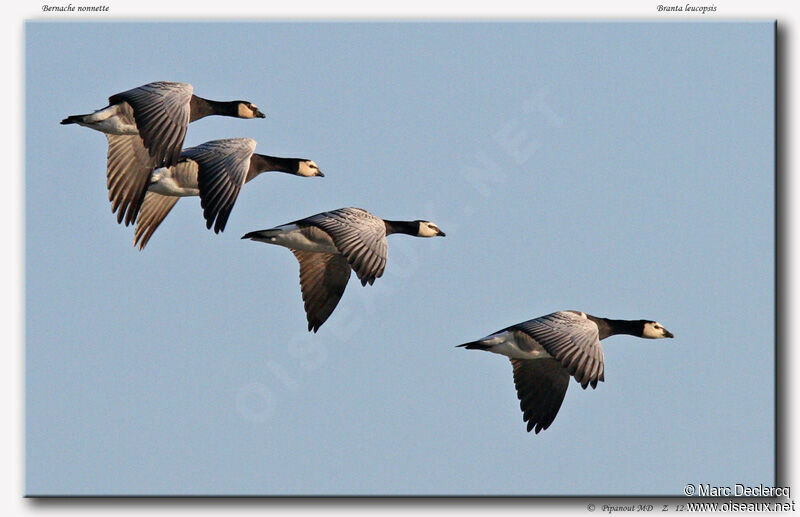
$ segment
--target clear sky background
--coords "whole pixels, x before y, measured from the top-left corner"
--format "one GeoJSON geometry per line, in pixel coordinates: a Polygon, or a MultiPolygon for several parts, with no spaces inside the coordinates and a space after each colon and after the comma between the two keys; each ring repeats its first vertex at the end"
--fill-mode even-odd
{"type": "Polygon", "coordinates": [[[773,25],[769,23],[237,24],[29,23],[26,30],[26,494],[359,494],[680,495],[688,482],[722,485],[774,483],[774,236],[773,25]],[[244,187],[223,235],[206,230],[197,197],[181,200],[142,253],[132,247],[133,228],[115,224],[105,189],[106,139],[97,131],[57,124],[65,116],[104,107],[109,95],[155,80],[185,80],[207,99],[250,99],[268,115],[266,120],[207,119],[191,124],[185,144],[241,135],[258,140],[257,153],[313,158],[327,175],[320,180],[268,173],[244,187]],[[672,340],[647,341],[623,336],[605,340],[606,382],[586,391],[573,381],[555,423],[537,436],[525,432],[507,358],[453,347],[517,322],[561,309],[578,309],[601,317],[657,319],[677,336],[672,340]],[[306,333],[295,258],[287,250],[239,239],[243,234],[343,206],[360,206],[388,219],[433,219],[448,235],[442,240],[391,236],[386,275],[368,288],[352,279],[338,308],[317,335],[306,333]]]}

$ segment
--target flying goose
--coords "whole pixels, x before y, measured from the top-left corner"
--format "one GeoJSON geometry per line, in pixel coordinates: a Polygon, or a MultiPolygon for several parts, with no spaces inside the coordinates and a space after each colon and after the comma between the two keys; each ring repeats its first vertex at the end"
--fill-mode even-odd
{"type": "Polygon", "coordinates": [[[277,171],[305,177],[324,176],[314,161],[298,158],[281,158],[254,153],[256,141],[249,138],[233,138],[210,141],[194,147],[184,149],[177,164],[156,169],[152,172],[147,192],[144,198],[136,225],[134,244],[143,249],[156,229],[181,197],[200,196],[208,229],[213,225],[216,233],[222,231],[243,184],[265,171],[277,171]]]}
{"type": "Polygon", "coordinates": [[[124,220],[126,225],[135,221],[148,185],[150,174],[154,168],[171,166],[178,163],[187,128],[189,123],[210,115],[218,115],[249,119],[266,117],[253,103],[240,100],[224,102],[205,99],[194,95],[192,85],[185,83],[160,81],[151,83],[111,96],[108,106],[89,114],[68,116],[60,124],[77,124],[105,133],[108,140],[107,169],[107,185],[113,212],[117,213],[118,224],[124,220]]]}
{"type": "Polygon", "coordinates": [[[574,377],[584,389],[590,384],[594,389],[599,381],[604,381],[603,351],[599,341],[615,334],[626,334],[644,338],[674,338],[672,334],[657,322],[648,320],[616,320],[592,316],[578,311],[561,311],[513,325],[479,340],[459,345],[468,349],[486,350],[509,357],[512,364],[515,384],[528,433],[534,428],[536,433],[548,428],[558,413],[567,389],[570,375],[574,377]]]}
{"type": "Polygon", "coordinates": [[[284,246],[291,250],[299,262],[301,290],[308,322],[308,330],[316,332],[332,313],[342,296],[350,276],[350,271],[354,269],[363,286],[382,276],[386,264],[388,247],[385,236],[398,233],[421,237],[446,236],[433,222],[419,220],[411,221],[393,221],[381,219],[362,209],[350,207],[321,213],[274,228],[247,233],[241,238],[284,246]]]}

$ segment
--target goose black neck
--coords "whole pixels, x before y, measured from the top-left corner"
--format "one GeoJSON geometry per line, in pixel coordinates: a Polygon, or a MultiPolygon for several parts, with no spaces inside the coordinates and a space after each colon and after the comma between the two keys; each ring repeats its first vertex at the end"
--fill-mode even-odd
{"type": "Polygon", "coordinates": [[[642,337],[643,333],[644,323],[642,320],[619,320],[604,318],[588,317],[598,325],[599,333],[599,340],[613,335],[624,334],[638,337],[642,337]]]}
{"type": "Polygon", "coordinates": [[[236,117],[238,116],[238,107],[239,103],[236,101],[217,101],[206,99],[193,95],[190,102],[190,122],[203,118],[210,115],[218,115],[236,117]]]}
{"type": "Polygon", "coordinates": [[[260,173],[270,171],[282,172],[292,174],[298,174],[300,159],[294,158],[284,158],[265,155],[254,153],[251,158],[250,168],[246,180],[246,182],[252,179],[260,173]]]}
{"type": "Polygon", "coordinates": [[[385,225],[386,235],[397,233],[401,233],[415,236],[419,234],[419,221],[398,221],[384,220],[385,225]]]}

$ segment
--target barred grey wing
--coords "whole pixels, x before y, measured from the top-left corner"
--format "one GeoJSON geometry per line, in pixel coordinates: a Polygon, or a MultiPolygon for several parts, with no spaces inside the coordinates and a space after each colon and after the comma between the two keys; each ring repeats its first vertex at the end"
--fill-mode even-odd
{"type": "Polygon", "coordinates": [[[310,331],[316,332],[332,313],[343,295],[350,276],[350,267],[344,257],[336,254],[304,251],[298,250],[291,250],[296,257],[300,265],[300,282],[305,311],[307,315],[308,327],[310,331]]]}
{"type": "Polygon", "coordinates": [[[515,385],[523,414],[523,419],[527,424],[528,433],[535,427],[536,433],[548,428],[554,420],[563,402],[569,381],[569,374],[556,359],[539,359],[529,360],[511,359],[515,385]]]}
{"type": "Polygon", "coordinates": [[[246,138],[239,138],[207,142],[196,147],[183,150],[182,157],[187,157],[198,163],[198,188],[207,228],[214,226],[214,231],[218,233],[223,230],[249,170],[251,157],[255,149],[256,144],[254,140],[246,138]]]}
{"type": "Polygon", "coordinates": [[[132,108],[136,125],[144,146],[154,160],[156,166],[168,166],[178,162],[190,118],[190,103],[193,92],[192,86],[185,83],[163,82],[154,82],[115,95],[109,98],[109,104],[127,102],[132,108]]]}
{"type": "Polygon", "coordinates": [[[581,384],[584,389],[590,384],[595,388],[598,381],[604,381],[604,363],[602,347],[600,343],[598,329],[596,324],[582,315],[567,311],[560,311],[512,326],[509,330],[519,330],[534,340],[539,344],[551,355],[581,384]]]}
{"type": "Polygon", "coordinates": [[[330,235],[335,245],[353,269],[363,285],[371,284],[384,273],[388,252],[388,247],[386,239],[385,224],[383,220],[362,209],[356,208],[343,208],[309,217],[305,221],[322,229],[330,235]]]}
{"type": "Polygon", "coordinates": [[[135,233],[134,246],[138,246],[141,251],[144,248],[152,235],[180,198],[175,196],[166,196],[152,192],[147,192],[141,207],[140,213],[136,223],[135,233]]]}
{"type": "Polygon", "coordinates": [[[117,223],[124,221],[126,226],[135,221],[149,183],[150,175],[154,167],[154,162],[144,147],[139,135],[123,135],[105,134],[108,140],[107,163],[107,186],[113,212],[117,213],[117,223]]]}

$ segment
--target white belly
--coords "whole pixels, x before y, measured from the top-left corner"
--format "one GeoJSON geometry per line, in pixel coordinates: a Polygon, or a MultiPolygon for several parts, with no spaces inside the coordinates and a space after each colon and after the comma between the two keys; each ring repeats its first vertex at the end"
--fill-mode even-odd
{"type": "Polygon", "coordinates": [[[131,123],[126,117],[122,117],[119,112],[119,106],[113,105],[101,110],[96,111],[92,114],[85,117],[80,121],[76,121],[79,125],[100,131],[104,133],[119,135],[132,135],[139,134],[136,125],[131,123]]]}
{"type": "Polygon", "coordinates": [[[540,359],[553,357],[541,346],[537,342],[532,350],[524,350],[520,349],[515,340],[514,332],[510,331],[506,331],[489,336],[481,342],[491,346],[489,351],[515,359],[540,359]]]}
{"type": "Polygon", "coordinates": [[[122,121],[117,117],[112,117],[96,123],[84,123],[78,122],[78,124],[109,134],[122,135],[135,135],[139,133],[135,125],[127,124],[122,121]]]}
{"type": "Polygon", "coordinates": [[[268,242],[286,247],[292,249],[315,252],[335,253],[339,253],[332,240],[328,235],[321,231],[317,232],[313,232],[305,231],[295,225],[286,225],[275,228],[277,234],[268,238],[268,242]]]}
{"type": "Polygon", "coordinates": [[[199,196],[199,188],[196,183],[187,185],[178,183],[175,178],[171,176],[171,169],[167,168],[159,168],[154,170],[151,176],[151,182],[147,190],[163,195],[177,197],[199,196]]]}

